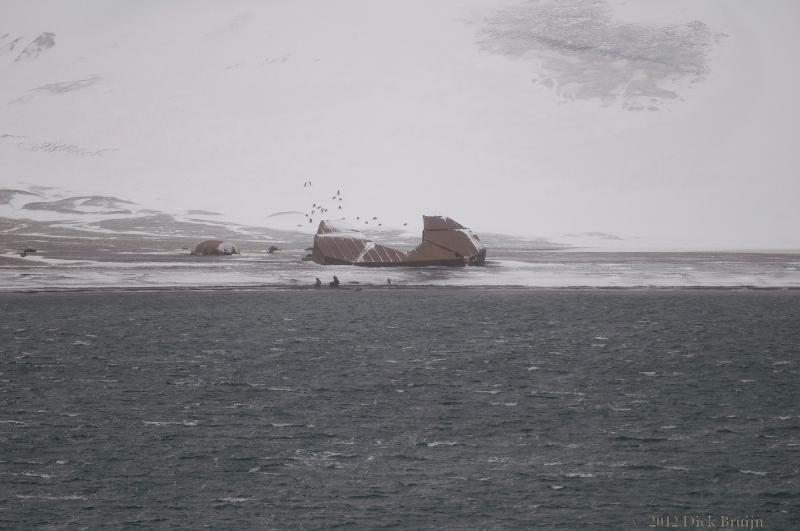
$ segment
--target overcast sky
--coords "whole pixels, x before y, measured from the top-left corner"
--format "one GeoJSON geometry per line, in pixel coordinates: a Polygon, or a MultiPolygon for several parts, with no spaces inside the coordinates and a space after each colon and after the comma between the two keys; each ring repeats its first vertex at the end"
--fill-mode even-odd
{"type": "Polygon", "coordinates": [[[345,216],[379,215],[390,223],[417,222],[422,213],[446,214],[478,231],[552,237],[574,232],[601,231],[632,238],[646,246],[729,248],[800,248],[800,107],[796,90],[800,83],[800,3],[792,1],[619,1],[497,2],[485,0],[401,1],[148,2],[106,1],[44,2],[0,1],[0,186],[51,185],[81,193],[113,194],[166,210],[207,209],[224,212],[234,220],[263,225],[274,211],[303,210],[341,189],[345,216]]]}

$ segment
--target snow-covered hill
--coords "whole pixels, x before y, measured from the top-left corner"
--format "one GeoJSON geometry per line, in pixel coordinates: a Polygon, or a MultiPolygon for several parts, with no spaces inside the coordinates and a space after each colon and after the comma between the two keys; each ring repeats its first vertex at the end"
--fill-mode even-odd
{"type": "MultiPolygon", "coordinates": [[[[414,229],[422,214],[444,213],[478,230],[531,237],[592,232],[630,235],[647,246],[766,247],[797,246],[800,150],[790,149],[791,139],[800,137],[797,97],[798,3],[775,0],[768,9],[747,1],[670,2],[423,0],[390,3],[361,0],[290,2],[209,1],[169,2],[6,0],[0,6],[0,188],[27,190],[31,183],[73,190],[67,202],[25,209],[49,220],[70,210],[125,218],[139,213],[137,205],[104,203],[93,196],[119,197],[174,216],[193,209],[221,213],[226,220],[250,227],[276,223],[286,230],[312,224],[304,217],[318,200],[345,192],[341,216],[361,222],[378,216],[383,227],[414,229]],[[303,219],[269,215],[287,211],[303,212],[303,219]]],[[[214,215],[192,214],[208,223],[214,215]]]]}
{"type": "MultiPolygon", "coordinates": [[[[267,240],[278,238],[265,227],[249,227],[230,222],[206,211],[191,211],[175,214],[146,208],[134,202],[116,197],[99,195],[73,196],[52,187],[34,187],[36,191],[19,189],[0,189],[0,219],[5,225],[15,227],[1,231],[8,237],[12,232],[17,235],[29,233],[34,230],[38,236],[88,238],[106,235],[108,237],[131,236],[162,239],[177,238],[221,237],[256,238],[267,240]]],[[[282,234],[282,230],[274,234],[282,234]]]]}

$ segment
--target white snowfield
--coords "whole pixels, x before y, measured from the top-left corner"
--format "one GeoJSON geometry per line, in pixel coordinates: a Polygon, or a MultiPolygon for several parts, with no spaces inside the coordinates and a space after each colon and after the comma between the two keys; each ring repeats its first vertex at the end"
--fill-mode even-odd
{"type": "MultiPolygon", "coordinates": [[[[800,150],[790,148],[791,139],[800,138],[800,65],[792,52],[800,46],[797,26],[800,4],[793,0],[774,0],[767,6],[746,0],[673,0],[668,2],[561,0],[458,0],[250,2],[245,0],[176,2],[5,0],[0,3],[0,188],[18,188],[31,183],[70,189],[70,196],[118,196],[173,214],[199,209],[223,213],[231,223],[312,232],[320,217],[304,217],[321,201],[327,218],[344,216],[360,230],[374,229],[373,216],[385,227],[407,227],[414,234],[423,213],[445,213],[476,230],[525,236],[601,233],[629,235],[648,245],[665,247],[798,248],[800,150]],[[295,213],[267,219],[278,211],[295,213]]],[[[29,215],[53,221],[59,214],[44,211],[29,215]]]]}

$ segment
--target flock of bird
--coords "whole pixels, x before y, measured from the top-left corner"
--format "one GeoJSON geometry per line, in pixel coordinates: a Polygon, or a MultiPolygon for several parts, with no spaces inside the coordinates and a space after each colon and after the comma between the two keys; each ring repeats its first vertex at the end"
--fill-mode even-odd
{"type": "MultiPolygon", "coordinates": [[[[320,203],[314,202],[311,206],[310,210],[304,214],[309,224],[313,224],[316,219],[320,219],[328,212],[329,208],[320,203]]],[[[376,215],[371,218],[365,217],[362,220],[361,216],[356,216],[355,220],[361,222],[365,225],[369,225],[371,220],[376,226],[382,226],[382,222],[379,222],[379,219],[376,215]]],[[[331,199],[337,207],[337,210],[342,210],[342,205],[343,197],[339,189],[331,198],[331,199]]],[[[312,184],[310,180],[308,180],[303,183],[303,188],[312,188],[312,184]]],[[[303,224],[298,224],[297,227],[303,227],[303,224]]],[[[407,223],[403,223],[403,227],[407,226],[407,223]]],[[[342,219],[346,219],[344,216],[342,219]]]]}

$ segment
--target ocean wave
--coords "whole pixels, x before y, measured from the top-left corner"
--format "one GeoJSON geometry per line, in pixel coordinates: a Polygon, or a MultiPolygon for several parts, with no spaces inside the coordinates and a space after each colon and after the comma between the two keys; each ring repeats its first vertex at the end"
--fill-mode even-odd
{"type": "Polygon", "coordinates": [[[563,473],[562,475],[569,478],[592,478],[596,477],[593,473],[579,472],[571,472],[567,473],[563,473]]]}
{"type": "Polygon", "coordinates": [[[462,443],[455,441],[434,441],[432,442],[426,443],[426,446],[430,447],[447,446],[454,446],[462,444],[462,443]]]}
{"type": "Polygon", "coordinates": [[[26,500],[56,501],[66,501],[85,500],[88,498],[82,495],[66,495],[60,496],[38,495],[16,495],[16,498],[26,500]]]}
{"type": "Polygon", "coordinates": [[[142,421],[143,425],[154,426],[181,425],[186,426],[193,427],[198,425],[198,422],[193,420],[184,420],[182,421],[142,421]]]}
{"type": "Polygon", "coordinates": [[[224,497],[217,500],[219,501],[234,504],[243,503],[256,500],[256,498],[244,497],[224,497]]]}
{"type": "Polygon", "coordinates": [[[53,476],[49,474],[41,473],[28,472],[24,472],[20,475],[27,477],[36,477],[44,479],[49,479],[53,478],[53,476]]]}

